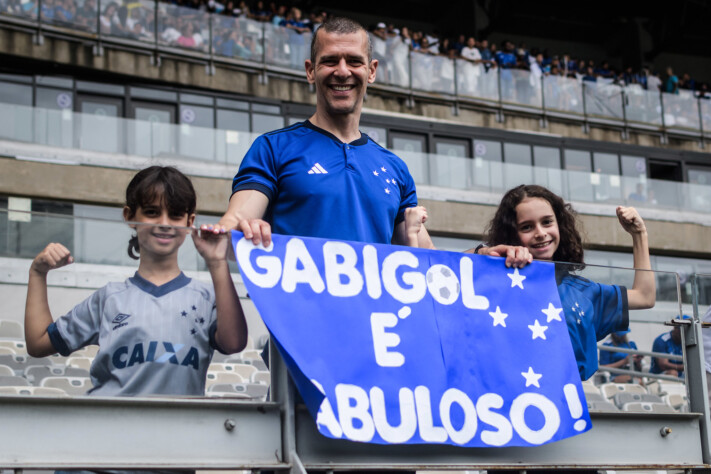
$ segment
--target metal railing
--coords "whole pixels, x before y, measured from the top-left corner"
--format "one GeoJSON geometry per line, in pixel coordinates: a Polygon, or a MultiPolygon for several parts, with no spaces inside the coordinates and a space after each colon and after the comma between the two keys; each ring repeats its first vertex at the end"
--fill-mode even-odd
{"type": "MultiPolygon", "coordinates": [[[[680,91],[679,95],[645,90],[637,85],[623,86],[600,80],[596,82],[533,73],[527,70],[490,68],[469,61],[414,51],[398,37],[387,39],[386,56],[381,58],[376,83],[412,98],[424,95],[456,103],[474,102],[498,108],[502,112],[512,107],[547,117],[561,114],[587,123],[601,121],[627,129],[636,127],[686,135],[704,140],[711,128],[711,101],[697,98],[689,91],[680,91]]],[[[95,54],[102,54],[104,43],[128,44],[153,52],[157,65],[162,54],[182,54],[205,61],[211,74],[215,61],[234,61],[263,73],[291,74],[303,78],[304,60],[308,57],[311,35],[269,23],[207,12],[156,1],[144,0],[124,4],[114,1],[77,0],[0,0],[0,22],[28,24],[36,30],[36,38],[40,42],[44,31],[52,30],[67,35],[95,39],[95,54]]]]}

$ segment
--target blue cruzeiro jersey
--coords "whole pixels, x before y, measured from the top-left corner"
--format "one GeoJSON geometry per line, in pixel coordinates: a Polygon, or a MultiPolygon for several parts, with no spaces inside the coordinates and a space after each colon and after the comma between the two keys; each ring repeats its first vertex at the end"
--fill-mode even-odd
{"type": "Polygon", "coordinates": [[[569,273],[565,272],[557,274],[558,289],[566,319],[569,334],[582,381],[587,380],[598,370],[598,355],[597,342],[603,339],[612,332],[627,330],[629,322],[629,317],[626,287],[600,284],[569,273]]]}
{"type": "MultiPolygon", "coordinates": [[[[676,343],[673,339],[669,331],[658,336],[653,343],[652,352],[665,353],[672,355],[683,355],[683,350],[681,344],[676,343]]],[[[661,374],[663,371],[657,362],[657,357],[652,357],[652,363],[650,369],[650,373],[661,374]]],[[[680,364],[682,361],[672,360],[672,363],[680,364]]],[[[678,376],[683,377],[683,371],[678,376]]]]}
{"type": "Polygon", "coordinates": [[[157,286],[136,274],[124,282],[110,283],[97,291],[49,326],[48,332],[55,349],[64,356],[87,345],[98,344],[99,350],[89,370],[94,387],[89,394],[103,396],[122,396],[156,394],[187,395],[203,395],[207,370],[215,347],[216,315],[214,291],[211,285],[193,280],[182,274],[164,285],[157,286]]]}
{"type": "Polygon", "coordinates": [[[376,143],[366,135],[350,143],[343,143],[330,133],[306,121],[287,128],[271,132],[258,137],[244,158],[233,183],[233,192],[244,190],[258,190],[266,195],[270,202],[265,219],[271,224],[273,233],[390,244],[396,223],[403,221],[405,208],[417,205],[415,185],[406,165],[401,159],[376,143]]]}

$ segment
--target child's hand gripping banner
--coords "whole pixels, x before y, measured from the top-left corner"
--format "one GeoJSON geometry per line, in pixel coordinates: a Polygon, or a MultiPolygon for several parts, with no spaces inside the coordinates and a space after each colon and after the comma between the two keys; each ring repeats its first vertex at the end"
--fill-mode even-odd
{"type": "Polygon", "coordinates": [[[504,259],[386,245],[274,235],[270,248],[256,247],[239,232],[232,232],[235,253],[247,290],[278,346],[296,384],[321,433],[328,437],[383,444],[441,443],[473,447],[534,446],[570,437],[592,428],[555,281],[553,263],[535,262],[520,270],[505,268],[504,259]]]}

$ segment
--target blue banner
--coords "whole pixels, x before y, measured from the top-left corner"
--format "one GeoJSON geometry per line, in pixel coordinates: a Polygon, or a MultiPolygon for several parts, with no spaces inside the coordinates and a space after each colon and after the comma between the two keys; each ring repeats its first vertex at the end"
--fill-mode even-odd
{"type": "Polygon", "coordinates": [[[235,253],[247,290],[277,344],[321,434],[329,437],[384,444],[441,443],[472,447],[535,446],[573,436],[592,428],[556,285],[553,263],[535,262],[522,269],[507,269],[502,258],[385,245],[274,235],[270,248],[257,247],[233,230],[235,253]]]}

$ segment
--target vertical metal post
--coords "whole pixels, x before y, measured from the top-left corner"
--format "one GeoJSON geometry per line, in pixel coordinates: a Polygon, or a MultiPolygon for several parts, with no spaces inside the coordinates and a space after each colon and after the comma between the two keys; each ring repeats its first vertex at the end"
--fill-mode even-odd
{"type": "Polygon", "coordinates": [[[42,26],[42,0],[38,0],[37,21],[38,21],[37,32],[34,38],[34,43],[37,45],[43,45],[42,26]]]}
{"type": "Polygon", "coordinates": [[[627,95],[624,87],[621,87],[621,96],[622,108],[623,124],[622,139],[626,141],[629,137],[628,130],[628,124],[626,112],[627,100],[627,95]]]}
{"type": "Polygon", "coordinates": [[[209,36],[208,54],[209,58],[208,62],[207,73],[209,75],[215,75],[214,58],[214,40],[213,21],[214,15],[209,13],[208,14],[208,28],[209,36]]]}
{"type": "Polygon", "coordinates": [[[264,85],[268,84],[268,80],[266,58],[267,43],[266,32],[266,22],[262,22],[262,56],[261,60],[262,64],[262,72],[259,78],[259,82],[264,85]]]}
{"type": "Polygon", "coordinates": [[[699,125],[700,139],[699,146],[701,149],[705,149],[704,136],[703,116],[701,99],[699,96],[697,99],[697,107],[699,119],[699,125]]]}
{"type": "Polygon", "coordinates": [[[693,321],[689,327],[682,327],[682,335],[685,342],[685,349],[687,363],[686,378],[689,397],[689,407],[691,412],[702,413],[700,418],[701,444],[703,461],[707,464],[711,463],[711,439],[709,423],[711,422],[710,418],[708,392],[706,376],[701,320],[703,316],[699,311],[698,304],[699,300],[698,285],[698,276],[692,274],[693,321]]]}
{"type": "Polygon", "coordinates": [[[409,96],[407,100],[407,107],[411,109],[414,107],[413,80],[412,56],[412,51],[408,51],[408,82],[409,96]]]}
{"type": "Polygon", "coordinates": [[[458,99],[459,98],[458,93],[458,82],[457,63],[456,59],[452,57],[453,67],[454,93],[455,98],[454,102],[453,113],[454,117],[459,115],[458,99]]]}
{"type": "Polygon", "coordinates": [[[296,453],[295,406],[295,394],[294,385],[289,375],[285,364],[280,354],[272,337],[269,342],[269,360],[271,379],[270,397],[272,401],[278,402],[280,405],[282,433],[282,449],[281,458],[283,462],[291,464],[290,474],[307,474],[296,453]]]}
{"type": "Polygon", "coordinates": [[[93,49],[93,54],[96,56],[103,56],[102,36],[101,25],[101,0],[97,0],[97,6],[96,25],[97,43],[93,49]]]}
{"type": "Polygon", "coordinates": [[[541,128],[546,128],[547,126],[546,106],[545,99],[545,84],[544,80],[546,76],[542,73],[540,77],[541,98],[541,102],[542,118],[540,124],[541,128]]]}
{"type": "Polygon", "coordinates": [[[586,90],[586,85],[585,81],[582,81],[581,86],[582,94],[583,116],[583,129],[584,133],[589,134],[589,128],[587,111],[586,90]]]}
{"type": "Polygon", "coordinates": [[[159,52],[158,47],[159,49],[159,7],[158,0],[154,0],[154,26],[155,30],[154,39],[154,48],[153,65],[160,68],[161,62],[159,52]]]}
{"type": "Polygon", "coordinates": [[[664,106],[663,93],[660,88],[659,95],[661,115],[662,129],[662,133],[659,141],[663,144],[665,144],[668,142],[667,138],[666,127],[665,110],[664,106]]]}
{"type": "Polygon", "coordinates": [[[499,107],[497,113],[496,119],[498,123],[503,123],[504,119],[503,110],[503,99],[502,95],[501,76],[501,67],[499,66],[495,69],[497,69],[497,79],[498,99],[499,107]]]}

